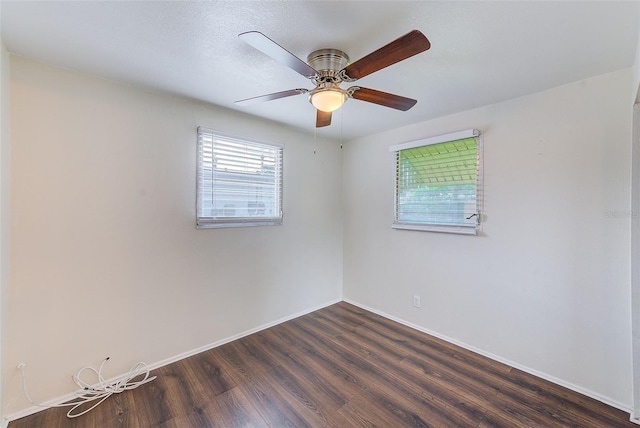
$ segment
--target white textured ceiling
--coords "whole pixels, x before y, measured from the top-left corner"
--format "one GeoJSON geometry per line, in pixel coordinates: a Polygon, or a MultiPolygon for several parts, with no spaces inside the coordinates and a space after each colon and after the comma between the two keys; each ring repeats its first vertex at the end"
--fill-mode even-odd
{"type": "Polygon", "coordinates": [[[333,125],[318,130],[319,135],[339,137],[341,129],[345,140],[505,100],[633,65],[639,26],[639,2],[582,2],[560,1],[538,2],[337,2],[216,1],[208,2],[123,2],[1,1],[2,39],[10,53],[119,81],[178,94],[266,118],[313,132],[316,113],[304,94],[248,107],[237,107],[233,101],[294,88],[313,88],[310,81],[239,40],[237,34],[252,30],[260,31],[305,61],[308,53],[319,48],[338,48],[356,60],[413,29],[421,30],[431,41],[432,49],[359,80],[359,85],[418,99],[417,105],[407,113],[352,99],[334,115],[333,125]]]}

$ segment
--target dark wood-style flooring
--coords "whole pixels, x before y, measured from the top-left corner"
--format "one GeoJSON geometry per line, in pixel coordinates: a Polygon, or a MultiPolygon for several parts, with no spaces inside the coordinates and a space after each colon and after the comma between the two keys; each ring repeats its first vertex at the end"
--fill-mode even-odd
{"type": "Polygon", "coordinates": [[[348,304],[342,302],[153,371],[159,378],[134,390],[115,395],[86,415],[76,419],[66,419],[66,408],[49,409],[10,423],[9,428],[44,427],[375,427],[638,427],[629,421],[628,414],[597,401],[348,304]]]}

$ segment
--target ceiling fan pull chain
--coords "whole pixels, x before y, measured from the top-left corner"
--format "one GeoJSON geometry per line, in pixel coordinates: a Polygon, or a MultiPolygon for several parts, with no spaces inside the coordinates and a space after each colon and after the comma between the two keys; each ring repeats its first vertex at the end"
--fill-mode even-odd
{"type": "Polygon", "coordinates": [[[313,150],[313,154],[316,155],[317,141],[317,127],[314,127],[314,133],[313,150]]]}
{"type": "Polygon", "coordinates": [[[340,112],[340,147],[342,150],[343,146],[343,123],[344,113],[344,109],[341,109],[340,112]]]}

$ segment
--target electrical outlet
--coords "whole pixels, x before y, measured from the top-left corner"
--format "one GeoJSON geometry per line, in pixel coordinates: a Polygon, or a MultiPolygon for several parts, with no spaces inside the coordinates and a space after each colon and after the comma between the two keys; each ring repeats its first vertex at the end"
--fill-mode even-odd
{"type": "Polygon", "coordinates": [[[417,308],[420,308],[421,306],[421,300],[420,296],[416,295],[414,295],[413,298],[413,306],[417,308]]]}

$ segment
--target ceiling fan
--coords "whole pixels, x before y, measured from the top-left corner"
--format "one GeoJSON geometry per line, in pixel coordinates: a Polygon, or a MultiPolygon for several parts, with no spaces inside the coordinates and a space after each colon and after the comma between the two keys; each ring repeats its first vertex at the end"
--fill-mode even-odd
{"type": "Polygon", "coordinates": [[[416,104],[417,100],[358,86],[354,86],[344,89],[339,86],[343,82],[353,82],[370,74],[427,50],[430,48],[430,42],[419,30],[413,30],[351,64],[348,55],[341,50],[333,49],[319,49],[309,54],[306,63],[260,32],[252,31],[239,34],[238,38],[314,82],[316,87],[311,90],[299,88],[236,101],[236,105],[245,105],[297,95],[309,93],[309,100],[317,110],[316,127],[323,127],[331,124],[332,112],[341,107],[348,98],[364,101],[404,111],[408,110],[416,104]]]}

